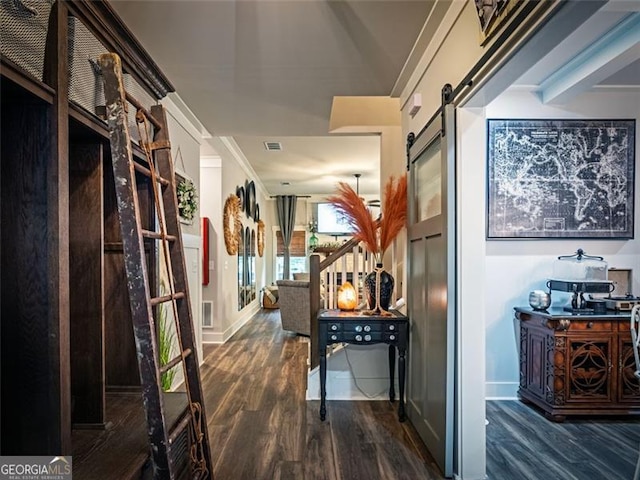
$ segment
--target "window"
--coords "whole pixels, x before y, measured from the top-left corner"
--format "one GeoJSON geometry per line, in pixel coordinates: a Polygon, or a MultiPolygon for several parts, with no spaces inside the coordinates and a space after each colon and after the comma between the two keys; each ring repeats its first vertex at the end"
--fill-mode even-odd
{"type": "MultiPolygon", "coordinates": [[[[290,247],[290,274],[305,272],[307,259],[306,256],[306,234],[304,230],[297,230],[293,232],[290,247]]],[[[276,232],[276,241],[277,245],[276,252],[276,279],[283,279],[284,263],[284,245],[281,233],[278,229],[276,232]]]]}

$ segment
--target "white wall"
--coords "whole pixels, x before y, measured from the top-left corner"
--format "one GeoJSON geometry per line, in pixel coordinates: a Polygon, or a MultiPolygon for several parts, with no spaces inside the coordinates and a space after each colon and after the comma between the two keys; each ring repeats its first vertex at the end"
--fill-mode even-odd
{"type": "MultiPolygon", "coordinates": [[[[201,169],[203,198],[202,214],[211,220],[210,258],[214,263],[214,267],[210,274],[210,286],[203,288],[203,298],[212,301],[214,310],[213,328],[205,330],[203,341],[217,343],[226,341],[248,320],[260,309],[260,290],[266,284],[267,274],[271,270],[270,261],[272,249],[270,231],[273,223],[272,202],[268,199],[262,186],[243,154],[231,138],[217,137],[209,142],[218,154],[220,167],[215,166],[217,161],[209,162],[201,169]],[[235,195],[237,186],[244,186],[246,181],[254,181],[256,188],[256,197],[260,210],[260,217],[265,223],[265,249],[263,257],[256,255],[256,299],[242,309],[238,311],[238,274],[237,255],[232,256],[227,253],[224,241],[222,219],[222,212],[225,200],[231,194],[235,195]]],[[[257,231],[257,223],[241,212],[242,226],[257,231]]]]}
{"type": "MultiPolygon", "coordinates": [[[[487,398],[515,398],[519,380],[519,373],[516,330],[514,326],[513,306],[528,306],[528,293],[534,289],[545,289],[546,280],[551,276],[553,260],[559,255],[571,254],[581,247],[589,254],[603,256],[610,267],[631,268],[634,272],[633,293],[640,294],[640,238],[630,240],[532,240],[486,241],[486,275],[484,279],[486,287],[486,368],[487,398]]],[[[486,118],[581,118],[640,119],[640,96],[637,92],[621,93],[604,92],[583,94],[567,105],[559,106],[542,105],[535,93],[521,90],[509,90],[486,107],[486,118]]],[[[477,176],[479,182],[486,177],[485,147],[477,150],[475,169],[465,173],[477,176]]],[[[553,306],[566,303],[570,295],[552,291],[553,306]]],[[[636,192],[635,232],[639,232],[638,196],[636,192]]],[[[486,192],[473,200],[486,206],[486,192]]],[[[636,156],[640,144],[636,135],[636,156]]],[[[636,186],[640,177],[636,168],[636,186]]]]}
{"type": "MultiPolygon", "coordinates": [[[[176,173],[192,180],[196,186],[196,190],[200,195],[200,173],[199,168],[200,158],[201,126],[181,100],[177,94],[173,93],[161,101],[166,110],[172,156],[176,173]]],[[[181,223],[183,239],[184,256],[190,300],[196,347],[198,351],[198,359],[201,364],[203,360],[202,347],[202,320],[201,297],[202,261],[199,213],[196,213],[193,223],[189,224],[181,223]]],[[[174,379],[174,386],[179,384],[183,380],[181,371],[174,379]]],[[[174,325],[170,326],[175,335],[174,325]]]]}
{"type": "Polygon", "coordinates": [[[223,210],[222,185],[222,160],[219,156],[209,155],[201,158],[200,171],[200,215],[209,219],[208,225],[209,243],[209,265],[207,265],[209,276],[209,284],[202,286],[202,301],[213,302],[212,326],[203,328],[204,341],[211,341],[210,335],[221,330],[219,301],[216,293],[223,287],[218,283],[220,279],[217,273],[222,264],[218,254],[220,248],[224,248],[224,237],[222,227],[223,210]]]}

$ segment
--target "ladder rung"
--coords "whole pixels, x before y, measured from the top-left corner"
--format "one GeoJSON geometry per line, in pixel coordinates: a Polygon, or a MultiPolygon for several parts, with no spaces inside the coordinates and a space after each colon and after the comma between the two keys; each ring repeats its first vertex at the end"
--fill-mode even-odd
{"type": "MultiPolygon", "coordinates": [[[[141,173],[150,178],[151,178],[151,171],[142,165],[136,162],[134,162],[134,166],[135,170],[141,173]]],[[[168,180],[163,178],[156,175],[156,180],[161,184],[164,186],[168,186],[169,185],[169,181],[168,180]]]]}
{"type": "Polygon", "coordinates": [[[151,306],[155,306],[162,303],[168,302],[174,299],[184,299],[185,297],[185,293],[183,292],[176,292],[175,294],[171,295],[166,295],[161,297],[157,297],[151,298],[151,306]]]}
{"type": "MultiPolygon", "coordinates": [[[[143,237],[155,239],[163,239],[163,237],[161,233],[144,229],[141,229],[141,234],[142,232],[143,237]]],[[[177,239],[177,237],[173,235],[165,235],[164,238],[165,239],[170,242],[175,242],[177,239]]]]}
{"type": "Polygon", "coordinates": [[[181,433],[189,424],[191,420],[191,415],[188,407],[180,420],[175,426],[172,430],[169,436],[169,443],[170,445],[174,443],[176,439],[181,433]]]}
{"type": "Polygon", "coordinates": [[[160,368],[160,373],[163,374],[165,373],[182,361],[185,358],[190,355],[191,355],[192,351],[189,347],[182,352],[182,355],[179,355],[174,358],[160,368]]]}
{"type": "Polygon", "coordinates": [[[136,107],[136,109],[142,111],[146,118],[159,130],[163,127],[146,109],[137,99],[127,92],[125,91],[126,100],[130,103],[136,107]]]}

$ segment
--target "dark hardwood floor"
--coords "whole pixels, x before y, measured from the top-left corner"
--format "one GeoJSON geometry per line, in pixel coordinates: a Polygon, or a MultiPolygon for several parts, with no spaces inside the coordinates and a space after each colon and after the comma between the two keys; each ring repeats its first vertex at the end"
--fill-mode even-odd
{"type": "MultiPolygon", "coordinates": [[[[278,310],[263,310],[223,345],[205,345],[205,361],[201,370],[215,480],[350,480],[442,479],[441,474],[411,424],[397,422],[396,404],[383,401],[328,401],[326,422],[319,421],[319,401],[305,401],[308,339],[282,331],[278,310]]],[[[561,424],[548,421],[541,413],[517,401],[487,401],[487,476],[489,480],[632,480],[640,444],[640,417],[569,418],[561,424]]],[[[107,424],[106,430],[74,430],[73,443],[74,478],[81,480],[138,480],[149,450],[140,394],[107,394],[107,424]]]]}
{"type": "Polygon", "coordinates": [[[351,479],[355,480],[428,479],[442,479],[440,472],[409,422],[399,423],[397,419],[397,403],[375,401],[329,401],[327,420],[322,423],[319,418],[319,401],[305,401],[306,388],[308,339],[282,331],[278,310],[263,310],[223,345],[209,345],[204,348],[205,362],[202,373],[215,478],[219,480],[282,480],[351,479]]]}
{"type": "Polygon", "coordinates": [[[487,478],[493,480],[632,480],[640,446],[640,418],[636,417],[570,417],[563,423],[555,423],[548,420],[541,413],[518,401],[487,401],[487,478]]]}

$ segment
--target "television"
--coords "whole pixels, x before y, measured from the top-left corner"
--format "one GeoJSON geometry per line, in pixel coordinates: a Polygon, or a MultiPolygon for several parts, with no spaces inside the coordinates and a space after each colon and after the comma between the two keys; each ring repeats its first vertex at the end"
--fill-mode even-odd
{"type": "Polygon", "coordinates": [[[317,203],[317,233],[335,236],[342,235],[350,235],[353,230],[348,219],[337,211],[331,203],[317,203]]]}

